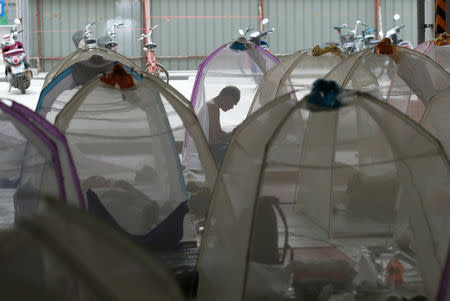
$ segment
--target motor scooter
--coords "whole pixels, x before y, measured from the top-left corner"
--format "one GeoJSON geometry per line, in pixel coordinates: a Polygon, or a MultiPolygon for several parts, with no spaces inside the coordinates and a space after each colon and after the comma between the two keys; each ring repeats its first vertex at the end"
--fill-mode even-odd
{"type": "MultiPolygon", "coordinates": [[[[269,52],[270,52],[269,44],[264,40],[265,36],[267,36],[267,35],[275,30],[275,28],[272,28],[269,30],[264,31],[260,32],[255,30],[255,28],[250,27],[246,27],[245,32],[243,29],[239,29],[239,33],[240,35],[245,37],[248,41],[252,42],[256,45],[259,46],[269,52]]],[[[264,18],[261,22],[262,25],[268,24],[269,20],[268,18],[264,18]]]]}
{"type": "Polygon", "coordinates": [[[394,27],[386,32],[386,37],[390,38],[392,40],[393,44],[402,47],[413,49],[413,46],[411,42],[400,39],[398,37],[399,34],[401,29],[405,27],[405,25],[396,26],[395,23],[400,19],[400,15],[395,13],[394,18],[394,27]]]}
{"type": "MultiPolygon", "coordinates": [[[[398,38],[401,29],[405,28],[405,25],[396,26],[395,24],[400,18],[400,14],[394,14],[394,27],[386,32],[386,37],[390,39],[394,45],[411,49],[413,49],[413,45],[410,41],[406,41],[398,38]]],[[[377,40],[375,35],[376,31],[374,28],[368,28],[362,31],[364,43],[360,50],[367,48],[372,48],[376,47],[381,40],[377,40]]],[[[384,32],[379,32],[380,39],[384,37],[384,32]]]]}
{"type": "Polygon", "coordinates": [[[14,20],[14,24],[10,30],[10,34],[4,35],[1,43],[3,58],[6,64],[5,67],[5,74],[7,79],[10,84],[10,91],[12,87],[19,89],[23,95],[31,84],[32,72],[29,64],[26,58],[25,50],[23,44],[18,40],[18,36],[23,30],[18,31],[17,28],[21,23],[19,19],[14,20]]]}
{"type": "Polygon", "coordinates": [[[326,46],[332,44],[336,45],[343,53],[349,55],[356,52],[360,51],[362,46],[363,36],[358,36],[358,28],[360,25],[369,26],[359,20],[355,21],[355,26],[352,30],[347,24],[341,24],[343,25],[333,27],[339,35],[339,43],[326,43],[322,46],[326,46]]]}

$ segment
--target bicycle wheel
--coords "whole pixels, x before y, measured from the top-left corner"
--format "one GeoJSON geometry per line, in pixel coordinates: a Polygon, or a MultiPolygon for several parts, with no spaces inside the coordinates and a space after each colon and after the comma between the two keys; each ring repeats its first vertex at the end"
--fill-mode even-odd
{"type": "Polygon", "coordinates": [[[157,64],[159,70],[160,76],[160,78],[162,73],[164,74],[166,79],[165,80],[166,83],[169,83],[169,74],[167,70],[166,71],[165,67],[158,63],[157,64]]]}

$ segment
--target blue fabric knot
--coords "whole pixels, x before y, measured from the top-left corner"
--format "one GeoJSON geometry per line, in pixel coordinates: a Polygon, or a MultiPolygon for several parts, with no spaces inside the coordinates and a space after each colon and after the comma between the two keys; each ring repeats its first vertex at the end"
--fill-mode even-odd
{"type": "Polygon", "coordinates": [[[231,44],[230,48],[234,50],[242,51],[246,50],[246,46],[243,43],[236,41],[231,44]]]}
{"type": "Polygon", "coordinates": [[[336,108],[341,106],[343,104],[336,98],[342,91],[342,90],[335,81],[329,81],[322,79],[318,79],[313,83],[313,87],[311,92],[307,98],[307,101],[312,104],[323,107],[332,108],[336,108]]]}

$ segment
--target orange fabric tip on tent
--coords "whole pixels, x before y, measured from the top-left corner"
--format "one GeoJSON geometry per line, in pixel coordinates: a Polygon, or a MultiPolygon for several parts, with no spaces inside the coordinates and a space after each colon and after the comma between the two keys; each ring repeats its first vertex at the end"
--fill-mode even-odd
{"type": "Polygon", "coordinates": [[[377,54],[392,54],[396,52],[396,46],[392,44],[390,39],[389,38],[385,38],[381,40],[378,45],[377,45],[375,50],[377,54]]]}
{"type": "Polygon", "coordinates": [[[449,45],[450,43],[450,35],[448,33],[444,32],[444,33],[438,35],[434,42],[434,45],[438,46],[442,46],[449,45]]]}
{"type": "Polygon", "coordinates": [[[120,89],[124,89],[133,87],[135,84],[132,75],[127,73],[125,69],[122,64],[118,64],[116,65],[115,65],[110,73],[106,75],[101,77],[101,81],[114,87],[117,83],[118,84],[120,89]]]}
{"type": "Polygon", "coordinates": [[[404,268],[400,261],[396,258],[395,258],[390,261],[386,267],[386,284],[389,285],[394,284],[398,286],[403,284],[403,278],[404,268]]]}

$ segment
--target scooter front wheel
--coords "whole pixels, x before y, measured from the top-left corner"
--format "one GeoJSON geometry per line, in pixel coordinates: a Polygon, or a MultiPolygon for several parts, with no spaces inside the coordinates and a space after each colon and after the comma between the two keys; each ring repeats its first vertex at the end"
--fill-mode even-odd
{"type": "Polygon", "coordinates": [[[26,90],[25,86],[24,79],[23,77],[20,77],[17,79],[18,83],[18,87],[23,95],[24,93],[25,95],[26,90]]]}

